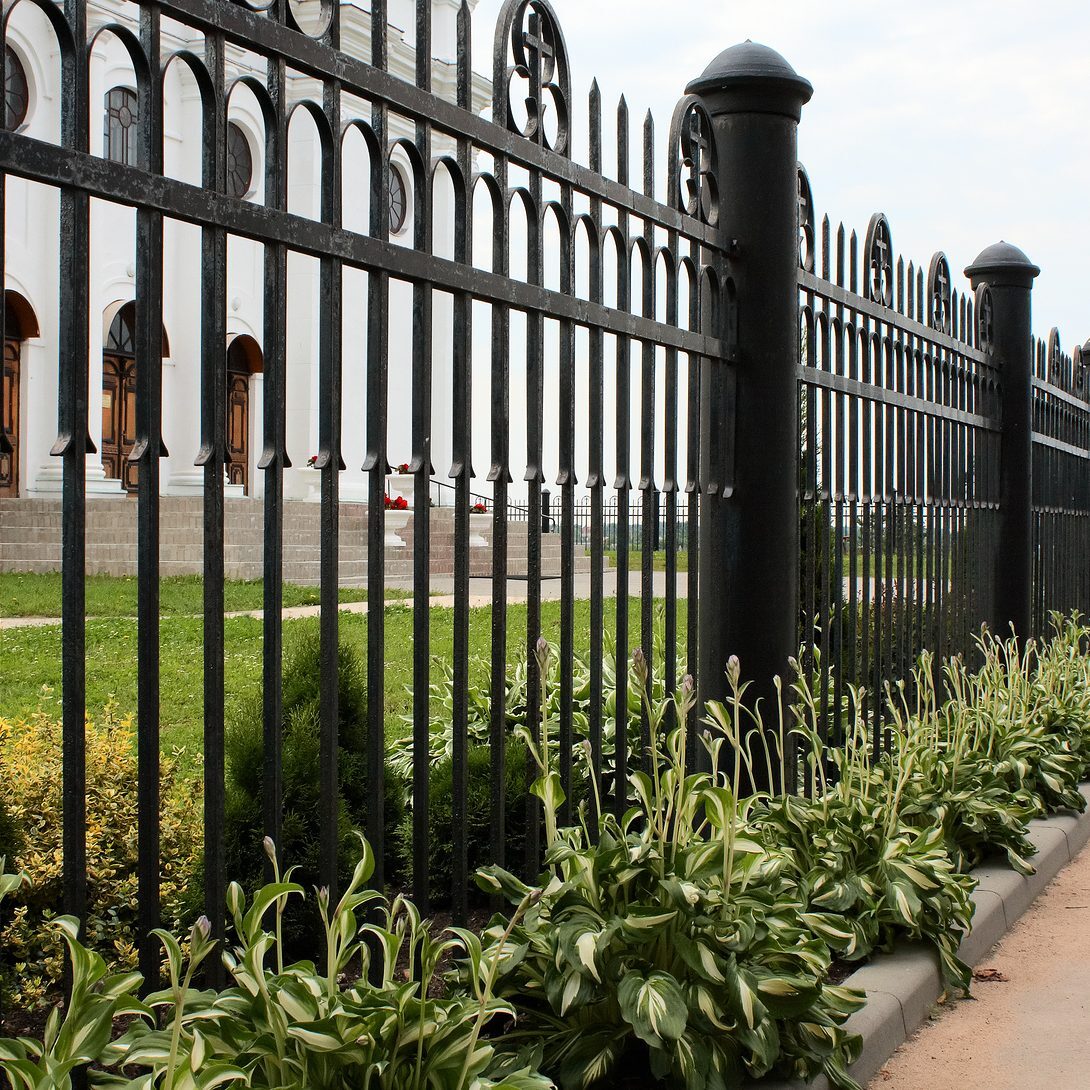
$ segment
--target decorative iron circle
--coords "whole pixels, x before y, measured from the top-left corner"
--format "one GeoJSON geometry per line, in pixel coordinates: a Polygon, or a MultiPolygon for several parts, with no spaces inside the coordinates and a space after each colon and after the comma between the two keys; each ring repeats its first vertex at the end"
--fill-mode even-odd
{"type": "Polygon", "coordinates": [[[334,11],[334,0],[288,0],[287,13],[288,25],[311,38],[321,38],[328,32],[331,25],[334,11]]]}
{"type": "Polygon", "coordinates": [[[952,280],[950,267],[945,254],[940,251],[934,254],[930,263],[927,286],[927,323],[929,327],[950,334],[952,330],[952,280]]]}
{"type": "Polygon", "coordinates": [[[718,208],[717,151],[710,118],[700,101],[694,96],[687,96],[678,103],[671,121],[669,162],[670,176],[670,206],[713,227],[718,224],[718,208]]]}
{"type": "Polygon", "coordinates": [[[566,46],[558,20],[548,0],[509,0],[502,13],[496,32],[496,66],[506,66],[506,118],[502,119],[508,129],[544,147],[564,155],[569,154],[570,128],[570,70],[566,46]],[[521,126],[515,119],[512,98],[515,82],[525,84],[526,121],[521,126]],[[556,112],[556,135],[550,140],[545,121],[549,108],[556,112]]]}
{"type": "Polygon", "coordinates": [[[994,346],[994,307],[990,288],[986,284],[982,284],[976,289],[975,312],[977,347],[984,352],[991,352],[994,346]]]}
{"type": "Polygon", "coordinates": [[[799,245],[799,266],[807,272],[814,272],[816,257],[816,218],[811,184],[805,169],[800,162],[797,169],[797,198],[799,245]]]}
{"type": "Polygon", "coordinates": [[[1061,343],[1058,328],[1054,326],[1050,330],[1048,338],[1047,354],[1048,366],[1048,381],[1055,385],[1062,385],[1063,373],[1063,363],[1061,343]]]}
{"type": "Polygon", "coordinates": [[[865,252],[868,264],[867,283],[867,297],[874,302],[890,308],[893,303],[893,281],[894,277],[891,233],[887,217],[882,213],[874,213],[870,219],[865,244],[865,252]]]}

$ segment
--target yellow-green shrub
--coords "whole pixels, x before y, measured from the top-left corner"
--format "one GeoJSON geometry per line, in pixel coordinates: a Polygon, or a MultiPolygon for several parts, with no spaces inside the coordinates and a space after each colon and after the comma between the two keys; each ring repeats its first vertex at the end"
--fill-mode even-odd
{"type": "MultiPolygon", "coordinates": [[[[0,854],[9,853],[7,869],[26,873],[27,881],[0,908],[0,973],[14,1005],[30,1008],[44,1003],[62,978],[64,946],[59,933],[42,925],[62,910],[62,737],[60,721],[41,710],[26,718],[0,719],[0,774],[12,843],[0,846],[0,854]]],[[[137,765],[133,716],[120,717],[112,704],[86,723],[87,845],[88,904],[83,941],[119,969],[136,967],[137,907],[137,765]]],[[[176,757],[161,761],[161,898],[163,926],[176,931],[184,926],[187,885],[202,851],[200,779],[181,778],[176,757]]]]}

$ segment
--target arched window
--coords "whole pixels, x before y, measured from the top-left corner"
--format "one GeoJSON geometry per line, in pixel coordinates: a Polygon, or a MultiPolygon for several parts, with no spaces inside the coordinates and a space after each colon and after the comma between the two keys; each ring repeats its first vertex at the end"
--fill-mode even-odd
{"type": "Polygon", "coordinates": [[[391,165],[389,173],[389,192],[390,234],[401,234],[405,229],[409,214],[407,185],[403,174],[399,167],[391,165]]]}
{"type": "Polygon", "coordinates": [[[29,86],[25,70],[19,57],[9,45],[4,47],[5,64],[4,111],[3,126],[5,130],[13,131],[19,128],[25,121],[29,106],[29,86]]]}
{"type": "Polygon", "coordinates": [[[227,189],[229,194],[237,198],[243,198],[251,191],[253,180],[253,157],[249,141],[241,127],[232,122],[227,127],[227,189]]]}
{"type": "Polygon", "coordinates": [[[104,154],[107,159],[129,165],[137,165],[137,142],[138,96],[132,89],[124,87],[114,87],[107,93],[105,101],[104,136],[104,154]]]}
{"type": "Polygon", "coordinates": [[[116,314],[109,328],[105,350],[109,353],[124,356],[135,356],[135,303],[126,303],[116,314]]]}

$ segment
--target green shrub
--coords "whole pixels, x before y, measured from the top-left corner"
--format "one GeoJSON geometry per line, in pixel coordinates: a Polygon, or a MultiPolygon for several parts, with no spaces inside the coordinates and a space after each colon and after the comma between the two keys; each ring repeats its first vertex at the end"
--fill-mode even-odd
{"type": "MultiPolygon", "coordinates": [[[[453,853],[453,769],[451,760],[446,758],[431,768],[429,798],[429,858],[431,901],[433,907],[445,907],[450,903],[454,880],[453,853]]],[[[492,861],[491,822],[491,751],[487,745],[471,744],[467,752],[467,792],[466,811],[468,872],[471,876],[478,868],[492,861]]],[[[527,749],[521,741],[512,738],[507,744],[505,768],[505,834],[507,866],[517,873],[524,873],[526,857],[527,803],[527,749]]],[[[404,866],[408,882],[412,875],[413,827],[412,812],[406,812],[394,833],[396,851],[404,866]]]]}
{"type": "MultiPolygon", "coordinates": [[[[43,926],[61,911],[63,887],[62,724],[43,710],[28,718],[0,719],[0,772],[9,827],[0,854],[7,856],[8,867],[25,874],[26,879],[0,907],[0,975],[13,1005],[31,1009],[53,1000],[63,974],[64,944],[58,933],[43,926]]],[[[86,825],[88,912],[82,940],[120,971],[133,968],[137,960],[137,760],[132,716],[120,717],[110,705],[95,719],[86,719],[87,820],[86,825]]],[[[181,776],[179,755],[160,763],[161,911],[164,925],[177,929],[188,923],[189,883],[202,849],[201,779],[181,776]]]]}
{"type": "MultiPolygon", "coordinates": [[[[284,649],[282,763],[283,818],[279,851],[287,865],[298,867],[298,881],[307,888],[319,883],[320,847],[320,641],[317,627],[300,627],[284,649]]],[[[252,890],[263,882],[264,864],[261,849],[264,832],[264,741],[262,693],[253,690],[228,722],[225,741],[227,772],[225,851],[227,877],[252,890]]],[[[339,868],[342,885],[351,875],[355,840],[351,830],[366,827],[370,796],[367,779],[367,695],[364,666],[354,646],[342,640],[338,656],[338,762],[340,797],[338,812],[339,868]]],[[[319,921],[312,911],[291,912],[285,939],[293,949],[300,943],[312,954],[311,944],[320,937],[319,921]]],[[[385,780],[385,827],[394,828],[403,814],[403,785],[388,773],[385,780]]],[[[388,882],[399,882],[398,857],[388,850],[385,856],[388,882]]]]}

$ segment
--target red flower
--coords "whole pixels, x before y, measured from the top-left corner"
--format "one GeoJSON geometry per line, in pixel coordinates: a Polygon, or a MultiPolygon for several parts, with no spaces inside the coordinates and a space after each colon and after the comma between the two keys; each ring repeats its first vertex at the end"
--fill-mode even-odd
{"type": "Polygon", "coordinates": [[[481,502],[477,502],[472,505],[470,509],[471,513],[475,513],[480,514],[487,513],[487,507],[485,503],[481,502]]]}
{"type": "Polygon", "coordinates": [[[388,494],[384,494],[384,507],[388,510],[399,510],[397,511],[407,510],[409,506],[407,500],[402,496],[398,496],[394,499],[388,494]]]}
{"type": "Polygon", "coordinates": [[[397,473],[402,475],[410,473],[409,464],[407,463],[401,463],[395,467],[397,473]]]}

